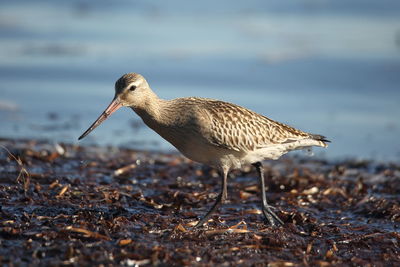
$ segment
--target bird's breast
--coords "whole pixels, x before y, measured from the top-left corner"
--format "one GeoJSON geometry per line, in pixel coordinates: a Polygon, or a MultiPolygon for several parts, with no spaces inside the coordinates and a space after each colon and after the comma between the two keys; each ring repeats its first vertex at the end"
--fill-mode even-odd
{"type": "Polygon", "coordinates": [[[142,119],[147,126],[159,134],[163,138],[170,143],[184,155],[191,160],[220,168],[223,167],[236,168],[240,168],[241,160],[243,156],[240,151],[235,151],[214,143],[210,137],[212,129],[209,117],[197,105],[183,105],[179,101],[172,105],[171,102],[166,102],[159,114],[152,114],[138,110],[134,110],[142,119]]]}
{"type": "Polygon", "coordinates": [[[163,138],[170,143],[186,157],[194,161],[219,168],[223,167],[236,168],[240,168],[241,164],[241,156],[239,152],[226,149],[217,146],[209,142],[200,128],[199,128],[194,125],[175,125],[173,126],[169,125],[151,124],[147,125],[156,132],[163,138]]]}

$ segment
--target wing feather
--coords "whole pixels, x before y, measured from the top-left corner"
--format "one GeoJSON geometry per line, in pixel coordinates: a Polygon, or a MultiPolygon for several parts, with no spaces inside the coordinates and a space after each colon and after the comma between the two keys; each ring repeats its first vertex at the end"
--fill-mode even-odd
{"type": "Polygon", "coordinates": [[[310,137],[310,134],[304,132],[284,124],[275,121],[245,108],[229,103],[221,101],[207,99],[207,102],[202,107],[202,111],[207,118],[206,129],[204,129],[205,135],[209,142],[217,146],[228,149],[247,152],[273,144],[289,142],[310,137]]]}

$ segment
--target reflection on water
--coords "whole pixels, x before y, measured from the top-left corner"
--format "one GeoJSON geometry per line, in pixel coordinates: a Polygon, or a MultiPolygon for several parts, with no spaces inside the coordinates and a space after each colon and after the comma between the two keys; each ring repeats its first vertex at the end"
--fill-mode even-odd
{"type": "MultiPolygon", "coordinates": [[[[48,138],[55,140],[76,143],[76,139],[104,109],[113,96],[113,83],[120,75],[127,72],[141,72],[161,97],[198,96],[216,98],[236,103],[278,120],[310,132],[326,135],[333,141],[328,150],[317,149],[315,153],[336,158],[353,156],[383,160],[398,160],[400,156],[400,144],[397,139],[400,133],[400,89],[400,48],[399,43],[400,25],[398,21],[400,2],[395,0],[373,1],[325,1],[248,1],[244,4],[225,1],[201,1],[202,5],[178,1],[158,2],[148,1],[95,1],[41,1],[1,2],[0,17],[0,136],[7,137],[48,138]]],[[[117,112],[82,143],[112,144],[151,149],[170,149],[171,147],[144,126],[128,108],[117,112]]]]}

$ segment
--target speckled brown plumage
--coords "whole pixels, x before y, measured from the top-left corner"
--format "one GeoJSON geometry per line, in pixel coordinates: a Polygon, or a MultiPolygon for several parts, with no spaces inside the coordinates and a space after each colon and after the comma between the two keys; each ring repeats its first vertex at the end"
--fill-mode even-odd
{"type": "Polygon", "coordinates": [[[121,103],[132,108],[143,120],[146,124],[188,157],[194,160],[221,168],[226,165],[227,169],[239,167],[243,164],[249,163],[253,160],[275,159],[292,150],[304,148],[310,146],[327,146],[327,141],[323,136],[307,133],[271,119],[247,109],[234,104],[212,99],[193,97],[181,98],[170,100],[160,99],[150,88],[146,80],[140,74],[130,73],[122,76],[116,83],[116,95],[121,103]],[[129,89],[133,84],[136,90],[129,89]]]}
{"type": "Polygon", "coordinates": [[[210,124],[211,142],[219,146],[238,151],[252,151],[272,144],[283,143],[291,139],[295,139],[309,137],[309,134],[270,119],[245,108],[229,103],[221,101],[205,99],[198,99],[204,101],[205,111],[209,114],[210,120],[210,124]]]}

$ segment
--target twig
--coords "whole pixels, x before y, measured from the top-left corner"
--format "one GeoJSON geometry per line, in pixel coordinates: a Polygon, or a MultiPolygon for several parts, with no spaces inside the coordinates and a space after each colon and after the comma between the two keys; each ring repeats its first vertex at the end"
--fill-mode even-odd
{"type": "Polygon", "coordinates": [[[24,166],[21,159],[18,156],[18,158],[8,150],[5,146],[1,145],[0,146],[5,150],[6,150],[9,156],[16,161],[20,169],[19,173],[16,179],[17,184],[19,182],[21,177],[23,178],[23,182],[24,190],[25,195],[26,195],[29,188],[30,182],[30,175],[29,173],[24,166]]]}

